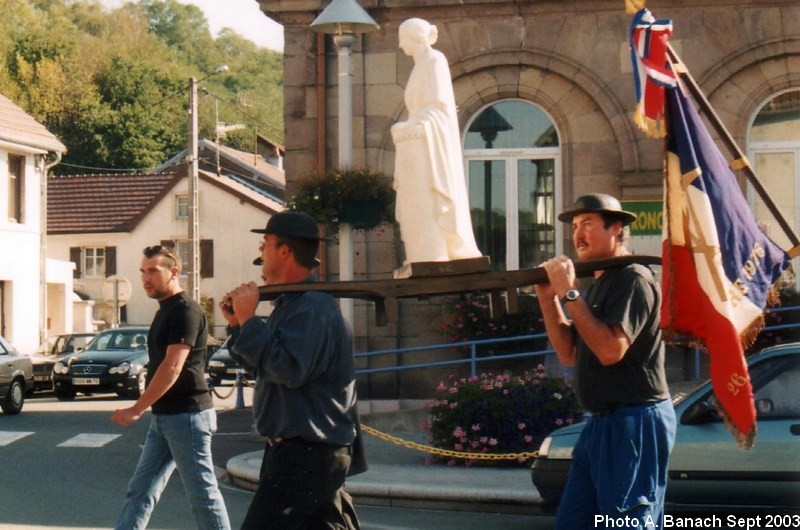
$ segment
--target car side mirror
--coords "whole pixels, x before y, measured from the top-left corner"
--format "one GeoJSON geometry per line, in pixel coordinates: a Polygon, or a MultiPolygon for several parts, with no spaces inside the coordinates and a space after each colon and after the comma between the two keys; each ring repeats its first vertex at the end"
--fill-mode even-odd
{"type": "Polygon", "coordinates": [[[687,409],[681,417],[681,423],[692,425],[705,423],[714,419],[714,412],[707,400],[699,400],[687,409]]]}

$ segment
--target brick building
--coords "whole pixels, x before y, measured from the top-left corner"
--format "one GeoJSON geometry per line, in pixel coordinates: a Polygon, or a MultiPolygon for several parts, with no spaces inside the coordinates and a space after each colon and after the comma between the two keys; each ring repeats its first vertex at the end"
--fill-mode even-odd
{"type": "MultiPolygon", "coordinates": [[[[353,163],[393,174],[394,148],[389,127],[404,118],[403,90],[414,62],[398,49],[398,25],[408,18],[419,17],[437,25],[440,35],[434,47],[445,54],[450,64],[458,110],[476,240],[497,267],[511,269],[534,266],[546,256],[571,251],[568,235],[555,220],[555,214],[584,192],[613,193],[636,208],[661,201],[663,141],[648,138],[633,125],[634,91],[627,37],[630,20],[622,0],[473,0],[359,0],[381,29],[358,37],[353,52],[353,163]],[[502,121],[485,119],[499,113],[502,121]]],[[[647,6],[657,18],[672,19],[675,28],[670,41],[792,225],[798,225],[800,161],[800,5],[795,1],[716,0],[712,1],[651,0],[647,6]]],[[[284,26],[285,159],[288,196],[297,177],[314,166],[331,166],[337,161],[337,52],[330,36],[314,34],[308,26],[330,2],[323,0],[260,0],[261,11],[284,26]]],[[[411,346],[444,341],[438,327],[442,320],[440,300],[402,301],[398,324],[376,328],[369,305],[356,304],[355,323],[358,350],[411,346]]],[[[392,230],[356,235],[353,270],[357,279],[387,277],[402,261],[402,248],[392,230]]],[[[372,378],[371,390],[404,397],[434,386],[431,376],[387,376],[372,378]]],[[[750,188],[742,184],[760,221],[785,248],[789,245],[750,188]]],[[[634,235],[633,248],[640,252],[658,251],[659,236],[642,232],[634,235]]],[[[337,280],[336,245],[329,247],[327,279],[337,280]]],[[[673,359],[670,371],[675,379],[686,377],[686,359],[673,359]]]]}

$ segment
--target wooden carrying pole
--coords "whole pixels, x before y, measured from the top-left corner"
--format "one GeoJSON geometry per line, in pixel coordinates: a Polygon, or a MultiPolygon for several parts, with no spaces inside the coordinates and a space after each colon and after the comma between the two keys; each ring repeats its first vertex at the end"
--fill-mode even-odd
{"type": "Polygon", "coordinates": [[[754,188],[793,245],[787,252],[792,259],[800,254],[800,240],[773,201],[757,177],[745,156],[718,116],[681,59],[670,44],[668,44],[668,53],[673,65],[674,70],[683,80],[716,131],[720,136],[725,144],[734,154],[735,158],[731,165],[732,170],[742,169],[748,181],[754,188]]]}

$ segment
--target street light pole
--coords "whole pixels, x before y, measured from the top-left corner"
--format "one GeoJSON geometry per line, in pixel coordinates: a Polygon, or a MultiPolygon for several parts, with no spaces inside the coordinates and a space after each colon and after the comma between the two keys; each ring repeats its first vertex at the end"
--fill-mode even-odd
{"type": "Polygon", "coordinates": [[[200,303],[200,263],[199,172],[198,137],[198,86],[199,82],[229,70],[228,65],[220,65],[210,74],[198,81],[194,77],[190,77],[188,86],[189,100],[188,133],[188,142],[187,157],[189,177],[189,202],[188,206],[189,222],[188,231],[189,245],[188,268],[188,291],[192,299],[200,303]]]}
{"type": "MultiPolygon", "coordinates": [[[[379,29],[379,25],[359,5],[355,0],[333,0],[311,24],[311,30],[333,35],[333,39],[338,51],[338,83],[339,89],[338,112],[338,135],[339,167],[344,168],[352,166],[353,160],[352,103],[352,61],[351,56],[352,48],[356,41],[356,35],[379,29]]],[[[339,236],[339,257],[340,281],[348,281],[353,279],[353,229],[349,223],[340,223],[339,236]]],[[[352,327],[353,323],[354,304],[352,299],[344,298],[339,301],[343,316],[352,327]]]]}
{"type": "Polygon", "coordinates": [[[188,126],[189,134],[188,156],[189,176],[189,226],[188,235],[189,239],[188,282],[188,288],[191,298],[197,302],[200,302],[199,269],[200,258],[199,253],[199,191],[198,134],[198,125],[197,82],[194,76],[189,78],[189,94],[190,106],[188,126]]]}

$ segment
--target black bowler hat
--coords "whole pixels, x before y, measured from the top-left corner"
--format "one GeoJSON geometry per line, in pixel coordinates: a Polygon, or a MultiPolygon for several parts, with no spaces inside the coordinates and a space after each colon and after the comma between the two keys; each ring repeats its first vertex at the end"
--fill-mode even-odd
{"type": "Polygon", "coordinates": [[[623,210],[619,201],[614,197],[610,195],[599,193],[594,193],[581,196],[576,201],[572,208],[562,211],[558,216],[558,220],[566,223],[570,223],[575,215],[587,213],[605,213],[617,217],[622,221],[623,225],[627,225],[635,221],[637,217],[634,213],[623,210]]]}
{"type": "Polygon", "coordinates": [[[252,229],[251,233],[270,234],[278,236],[312,240],[326,240],[330,238],[320,237],[318,225],[315,219],[306,213],[291,211],[286,211],[275,214],[271,217],[264,229],[252,229]]]}

